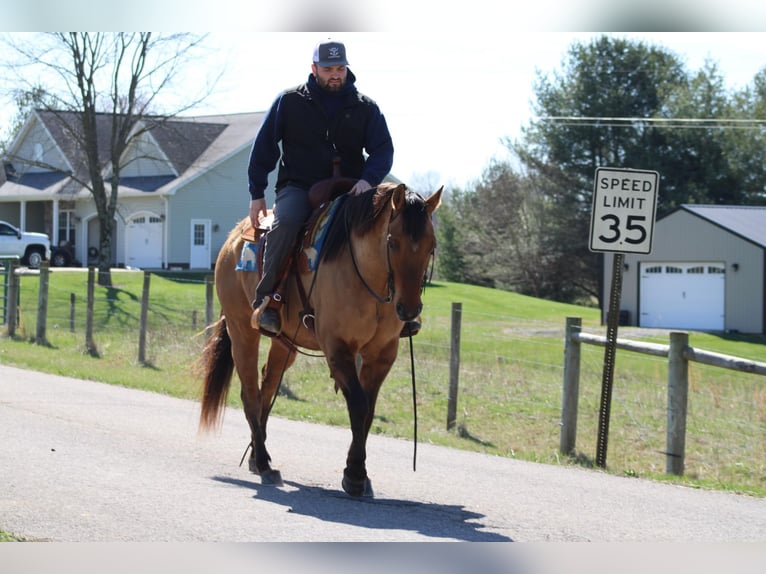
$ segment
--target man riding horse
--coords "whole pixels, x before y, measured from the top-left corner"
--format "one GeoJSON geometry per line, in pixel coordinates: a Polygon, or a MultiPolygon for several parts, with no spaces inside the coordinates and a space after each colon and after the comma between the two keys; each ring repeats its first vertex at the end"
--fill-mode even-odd
{"type": "MultiPolygon", "coordinates": [[[[260,128],[251,150],[248,173],[250,198],[249,216],[253,228],[258,228],[268,212],[264,196],[269,174],[279,162],[273,223],[266,237],[261,279],[256,289],[253,307],[252,325],[266,334],[276,335],[281,331],[280,300],[274,294],[283,275],[290,252],[311,211],[308,190],[317,182],[337,175],[358,180],[348,193],[357,195],[378,185],[389,172],[393,163],[393,143],[384,117],[375,101],[357,91],[354,74],[349,70],[344,43],[328,40],[318,43],[314,50],[311,72],[306,83],[282,92],[273,103],[260,128]]],[[[420,326],[419,321],[414,320],[405,325],[403,332],[416,333],[420,326]]]]}

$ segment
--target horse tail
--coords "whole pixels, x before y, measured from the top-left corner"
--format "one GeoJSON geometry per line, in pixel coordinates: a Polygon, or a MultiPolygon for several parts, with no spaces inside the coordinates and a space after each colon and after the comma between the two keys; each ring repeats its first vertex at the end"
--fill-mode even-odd
{"type": "Polygon", "coordinates": [[[222,316],[217,322],[202,352],[200,359],[204,372],[203,390],[199,426],[200,430],[208,430],[219,425],[221,421],[221,416],[225,405],[234,367],[231,349],[231,342],[226,325],[226,319],[222,316]]]}

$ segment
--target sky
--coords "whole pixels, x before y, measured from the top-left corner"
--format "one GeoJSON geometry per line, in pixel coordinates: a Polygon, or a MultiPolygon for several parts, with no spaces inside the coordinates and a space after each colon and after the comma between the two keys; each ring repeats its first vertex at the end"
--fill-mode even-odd
{"type": "MultiPolygon", "coordinates": [[[[548,76],[559,69],[572,42],[588,42],[602,33],[538,32],[512,35],[492,34],[462,35],[458,41],[446,42],[430,36],[414,42],[409,34],[385,33],[333,33],[328,36],[346,43],[349,68],[355,73],[359,90],[376,100],[386,118],[396,148],[392,174],[412,186],[430,184],[462,187],[478,179],[493,159],[503,160],[509,157],[502,140],[519,138],[522,128],[535,119],[531,107],[534,96],[533,85],[538,71],[548,76]]],[[[309,73],[314,44],[328,35],[309,33],[212,34],[208,42],[219,47],[215,60],[225,60],[223,74],[212,97],[200,111],[217,113],[267,110],[280,90],[305,81],[309,73]]],[[[643,41],[673,51],[692,71],[701,68],[707,58],[717,63],[728,88],[739,89],[750,83],[757,72],[766,65],[766,33],[613,33],[609,35],[643,41]]]]}
{"type": "MultiPolygon", "coordinates": [[[[503,140],[519,138],[522,128],[535,119],[532,114],[533,86],[538,71],[548,76],[559,69],[572,42],[587,42],[603,34],[643,41],[671,50],[694,72],[708,59],[716,62],[728,88],[743,88],[766,63],[766,33],[752,29],[766,21],[766,3],[747,0],[730,0],[725,4],[711,0],[645,0],[639,4],[614,0],[537,0],[521,12],[512,4],[475,0],[469,5],[446,9],[444,2],[388,0],[306,2],[302,0],[261,1],[232,6],[225,0],[214,3],[188,0],[169,18],[165,13],[175,0],[152,4],[152,28],[208,32],[206,55],[197,60],[176,91],[194,91],[221,75],[205,104],[191,111],[199,115],[266,111],[280,91],[307,80],[315,42],[330,37],[344,42],[358,89],[375,100],[386,117],[396,148],[392,174],[421,192],[443,185],[465,187],[478,180],[491,161],[509,159],[503,140]],[[655,32],[623,32],[632,29],[659,30],[655,32]]],[[[12,2],[4,14],[6,31],[22,30],[113,29],[117,20],[121,29],[146,29],[146,18],[135,20],[149,0],[134,0],[130,14],[82,0],[12,2]]],[[[13,109],[0,100],[0,122],[7,121],[13,109]]]]}

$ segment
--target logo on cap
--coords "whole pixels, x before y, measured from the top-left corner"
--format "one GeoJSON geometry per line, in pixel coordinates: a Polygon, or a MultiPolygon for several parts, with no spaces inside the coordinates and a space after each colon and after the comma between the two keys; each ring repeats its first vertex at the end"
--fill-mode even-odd
{"type": "Polygon", "coordinates": [[[316,45],[313,59],[314,63],[324,67],[328,67],[336,65],[348,65],[346,58],[346,54],[345,47],[343,43],[329,40],[316,45]]]}

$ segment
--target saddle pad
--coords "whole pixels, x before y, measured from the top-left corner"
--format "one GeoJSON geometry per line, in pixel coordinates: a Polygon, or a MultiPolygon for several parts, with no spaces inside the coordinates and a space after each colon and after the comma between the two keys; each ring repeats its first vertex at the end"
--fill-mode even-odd
{"type": "Polygon", "coordinates": [[[245,241],[237,264],[234,270],[242,271],[258,272],[258,258],[259,246],[258,242],[253,242],[245,241]]]}
{"type": "Polygon", "coordinates": [[[304,250],[308,265],[310,271],[315,271],[319,263],[319,255],[322,251],[323,244],[328,230],[338,208],[347,196],[343,195],[333,200],[324,210],[317,220],[312,229],[309,230],[308,245],[304,250]]]}

